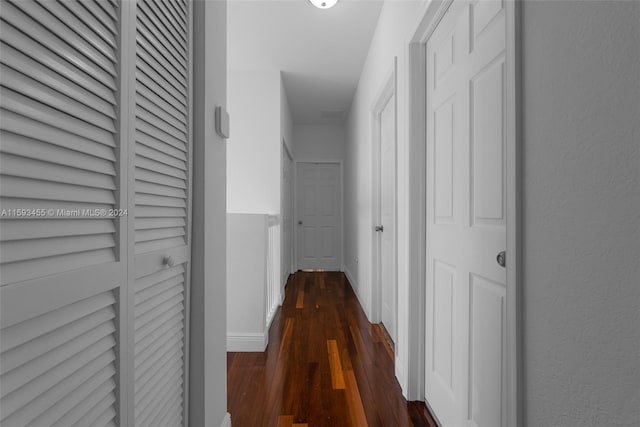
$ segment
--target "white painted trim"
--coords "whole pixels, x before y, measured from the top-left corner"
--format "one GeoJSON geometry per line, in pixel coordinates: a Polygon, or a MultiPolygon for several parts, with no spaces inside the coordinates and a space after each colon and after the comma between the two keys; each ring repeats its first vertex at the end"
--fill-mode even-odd
{"type": "MultiPolygon", "coordinates": [[[[392,65],[384,80],[371,108],[372,162],[372,216],[373,226],[380,223],[381,200],[380,163],[381,140],[380,135],[381,114],[392,97],[394,97],[394,119],[395,127],[394,148],[396,160],[395,171],[395,225],[396,234],[393,243],[395,256],[393,260],[396,283],[396,306],[395,310],[396,318],[396,341],[398,341],[398,291],[398,267],[397,257],[398,249],[398,202],[397,198],[398,188],[398,161],[397,150],[398,140],[397,75],[397,57],[394,56],[392,65]]],[[[371,317],[373,322],[377,323],[381,322],[382,310],[382,290],[380,274],[380,265],[381,251],[380,238],[372,228],[371,232],[375,234],[372,239],[371,268],[372,287],[371,310],[371,317]]]]}
{"type": "Polygon", "coordinates": [[[225,415],[221,424],[221,427],[232,427],[231,416],[228,412],[225,415]]]}
{"type": "Polygon", "coordinates": [[[344,181],[344,160],[338,159],[322,159],[318,160],[312,159],[306,159],[294,159],[293,182],[293,211],[293,225],[294,251],[293,257],[294,259],[291,274],[300,269],[298,262],[298,229],[297,225],[298,217],[298,205],[297,200],[298,184],[297,180],[298,174],[298,163],[305,163],[328,164],[339,164],[340,172],[340,195],[339,199],[340,203],[340,255],[338,261],[338,266],[344,266],[344,181]]]}
{"type": "MultiPolygon", "coordinates": [[[[521,94],[521,0],[506,0],[505,5],[506,10],[507,140],[507,216],[507,238],[506,242],[507,264],[507,426],[519,426],[523,424],[522,312],[521,308],[522,240],[522,148],[521,119],[522,115],[521,94]]],[[[424,117],[426,113],[426,101],[423,88],[426,76],[424,65],[424,49],[426,43],[453,0],[429,2],[417,24],[409,44],[410,148],[410,176],[424,173],[426,165],[424,117]]],[[[409,345],[416,339],[424,341],[425,296],[424,291],[424,255],[420,265],[414,256],[410,260],[410,303],[413,296],[420,297],[422,303],[415,311],[410,305],[409,324],[409,345]]],[[[426,199],[424,179],[420,176],[420,184],[410,186],[410,252],[422,242],[426,242],[426,233],[417,222],[422,215],[426,199]]],[[[424,343],[422,349],[409,347],[409,399],[424,399],[424,343]],[[421,352],[420,360],[415,360],[421,352]]]]}
{"type": "Polygon", "coordinates": [[[362,297],[359,293],[360,288],[357,282],[352,274],[348,268],[343,264],[343,270],[347,279],[351,285],[355,295],[369,322],[371,323],[371,316],[370,309],[365,303],[364,305],[362,297]]]}
{"type": "Polygon", "coordinates": [[[425,49],[420,43],[410,43],[408,47],[408,85],[410,89],[408,93],[409,160],[408,205],[409,212],[408,237],[409,252],[408,257],[408,314],[407,329],[408,341],[406,377],[408,381],[405,393],[408,400],[424,400],[425,322],[425,270],[424,265],[426,245],[425,219],[426,215],[426,170],[425,166],[426,152],[426,127],[424,111],[426,87],[425,76],[425,49]]]}
{"type": "Polygon", "coordinates": [[[506,104],[507,111],[506,148],[507,164],[506,169],[507,189],[506,223],[507,283],[507,319],[507,417],[506,424],[510,426],[524,426],[523,414],[522,317],[521,290],[523,265],[521,245],[523,233],[522,190],[523,186],[522,177],[522,96],[521,41],[520,0],[505,1],[506,23],[506,58],[505,62],[507,83],[506,104]]]}
{"type": "Polygon", "coordinates": [[[268,334],[262,333],[253,333],[231,332],[227,332],[227,352],[264,352],[268,343],[268,334]]]}

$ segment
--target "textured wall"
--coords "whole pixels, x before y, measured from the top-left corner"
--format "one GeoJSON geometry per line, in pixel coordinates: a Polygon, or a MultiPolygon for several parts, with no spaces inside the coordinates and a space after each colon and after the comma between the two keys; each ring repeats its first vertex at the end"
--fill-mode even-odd
{"type": "Polygon", "coordinates": [[[525,418],[527,426],[640,426],[640,133],[638,124],[640,120],[640,2],[559,2],[523,1],[524,130],[524,320],[525,418]]]}

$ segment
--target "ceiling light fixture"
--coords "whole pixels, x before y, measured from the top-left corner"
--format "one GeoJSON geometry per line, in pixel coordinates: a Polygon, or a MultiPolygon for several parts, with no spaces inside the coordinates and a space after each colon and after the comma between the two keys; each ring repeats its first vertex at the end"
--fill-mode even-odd
{"type": "Polygon", "coordinates": [[[326,9],[330,8],[336,4],[338,0],[309,0],[312,4],[318,8],[322,9],[326,9]]]}

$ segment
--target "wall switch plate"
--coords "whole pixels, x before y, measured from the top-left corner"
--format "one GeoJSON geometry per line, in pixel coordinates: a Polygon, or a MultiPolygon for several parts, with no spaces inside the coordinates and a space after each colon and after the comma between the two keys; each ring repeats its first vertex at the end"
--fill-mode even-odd
{"type": "Polygon", "coordinates": [[[219,136],[223,138],[228,139],[230,134],[229,129],[229,115],[227,111],[221,106],[217,106],[215,110],[215,126],[216,132],[219,136]]]}

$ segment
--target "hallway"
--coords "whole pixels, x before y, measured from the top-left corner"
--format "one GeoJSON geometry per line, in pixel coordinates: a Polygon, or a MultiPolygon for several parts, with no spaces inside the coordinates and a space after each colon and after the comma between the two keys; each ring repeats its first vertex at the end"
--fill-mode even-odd
{"type": "Polygon", "coordinates": [[[269,344],[265,353],[228,353],[228,406],[234,426],[372,426],[436,426],[424,410],[424,405],[414,402],[406,403],[394,374],[393,353],[384,339],[379,326],[369,323],[347,279],[341,272],[299,272],[288,279],[285,299],[270,328],[269,344]]]}

